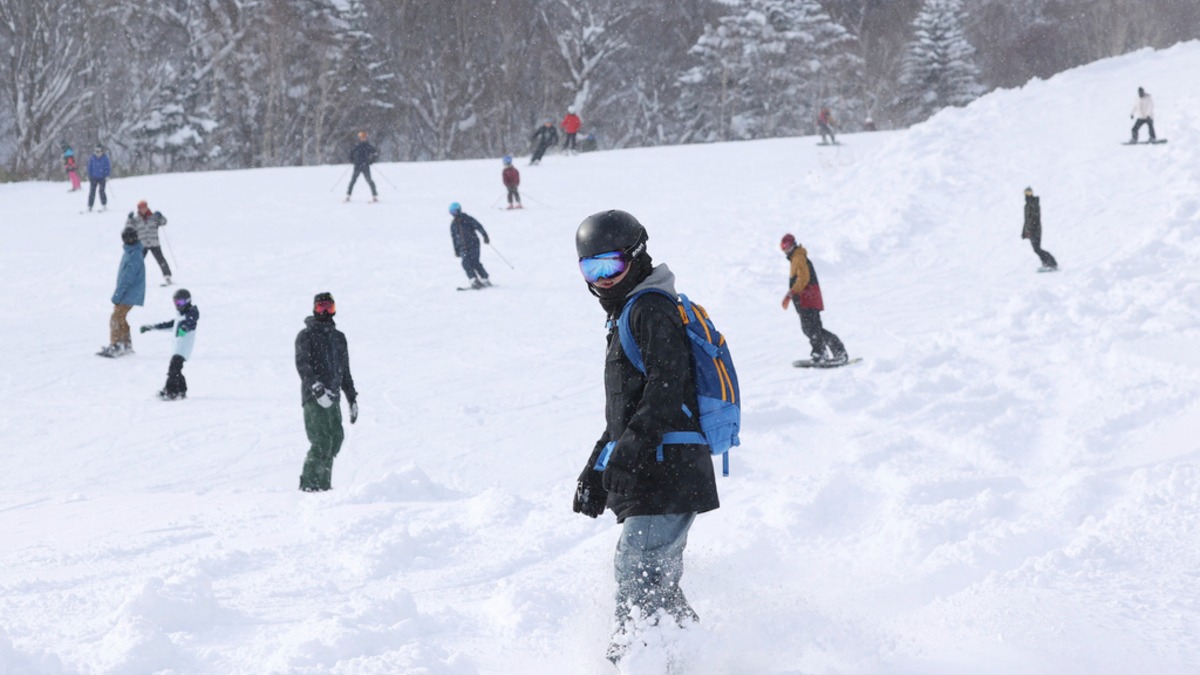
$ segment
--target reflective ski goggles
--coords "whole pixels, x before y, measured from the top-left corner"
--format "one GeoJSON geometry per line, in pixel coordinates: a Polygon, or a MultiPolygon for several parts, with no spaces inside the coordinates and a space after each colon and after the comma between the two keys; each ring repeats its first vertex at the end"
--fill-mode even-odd
{"type": "Polygon", "coordinates": [[[579,265],[583,276],[588,283],[593,284],[601,280],[615,278],[625,272],[630,264],[631,258],[625,251],[613,251],[579,259],[579,265]]]}
{"type": "Polygon", "coordinates": [[[173,300],[175,305],[180,308],[187,306],[190,302],[190,298],[181,298],[173,300]]]}
{"type": "Polygon", "coordinates": [[[314,313],[328,315],[333,315],[336,310],[335,302],[331,300],[322,300],[314,303],[314,313]]]}

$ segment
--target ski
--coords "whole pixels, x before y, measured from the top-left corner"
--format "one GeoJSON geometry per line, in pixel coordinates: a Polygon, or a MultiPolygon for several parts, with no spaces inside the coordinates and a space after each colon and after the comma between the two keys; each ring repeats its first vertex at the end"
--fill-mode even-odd
{"type": "Polygon", "coordinates": [[[854,364],[862,361],[862,357],[855,357],[843,363],[836,363],[814,362],[808,359],[793,361],[792,366],[799,368],[818,368],[825,369],[842,367],[854,364]]]}
{"type": "Polygon", "coordinates": [[[1038,273],[1042,273],[1057,272],[1059,268],[1055,267],[1051,267],[1043,266],[1037,270],[1038,273]]]}
{"type": "Polygon", "coordinates": [[[1131,141],[1123,142],[1122,145],[1148,145],[1163,144],[1167,143],[1167,139],[1154,139],[1156,140],[1144,141],[1131,141]]]}

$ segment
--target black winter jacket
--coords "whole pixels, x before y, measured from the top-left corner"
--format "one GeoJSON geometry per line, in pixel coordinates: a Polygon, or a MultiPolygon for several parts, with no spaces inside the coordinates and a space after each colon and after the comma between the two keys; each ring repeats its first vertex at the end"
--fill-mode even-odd
{"type": "Polygon", "coordinates": [[[301,379],[302,405],[315,400],[311,388],[313,383],[320,382],[337,402],[341,391],[345,392],[348,402],[355,403],[357,395],[349,366],[347,342],[343,333],[337,330],[333,320],[323,321],[312,316],[305,318],[305,328],[300,331],[295,342],[295,355],[296,367],[301,379]]]}
{"type": "Polygon", "coordinates": [[[478,257],[480,247],[479,236],[476,231],[483,236],[485,243],[490,242],[488,235],[481,224],[475,219],[464,212],[460,211],[453,219],[450,227],[455,254],[458,258],[468,254],[473,257],[478,257]]]}
{"type": "Polygon", "coordinates": [[[1036,196],[1026,196],[1024,227],[1022,233],[1022,238],[1027,239],[1036,238],[1040,239],[1041,233],[1040,198],[1036,196]]]}
{"type": "MultiPolygon", "coordinates": [[[[657,456],[663,434],[669,431],[699,431],[698,421],[683,410],[698,411],[690,342],[675,303],[658,293],[640,296],[629,315],[629,328],[642,353],[646,374],[639,372],[625,355],[614,323],[622,308],[613,311],[605,364],[606,428],[589,459],[588,467],[594,467],[608,441],[617,441],[608,462],[633,470],[637,479],[632,495],[623,496],[608,494],[606,506],[612,509],[620,522],[631,516],[713,511],[719,507],[713,462],[707,445],[662,445],[662,461],[657,456]]],[[[647,279],[632,290],[631,294],[649,287],[661,288],[675,296],[674,277],[666,265],[658,265],[647,279]]]]}
{"type": "Polygon", "coordinates": [[[536,141],[539,146],[550,147],[557,144],[558,138],[557,130],[552,126],[544,125],[535,130],[530,139],[536,141]]]}
{"type": "Polygon", "coordinates": [[[365,141],[361,141],[354,146],[350,153],[350,159],[353,165],[360,168],[368,167],[378,158],[378,152],[371,144],[365,141]]]}

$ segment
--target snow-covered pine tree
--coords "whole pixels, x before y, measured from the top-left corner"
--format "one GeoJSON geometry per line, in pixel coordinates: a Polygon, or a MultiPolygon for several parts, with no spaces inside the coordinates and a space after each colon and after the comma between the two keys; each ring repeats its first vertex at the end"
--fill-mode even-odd
{"type": "Polygon", "coordinates": [[[162,91],[162,105],[152,106],[131,132],[135,153],[147,162],[148,168],[169,170],[196,169],[210,159],[206,139],[218,124],[209,114],[198,106],[198,92],[189,78],[174,75],[168,70],[168,83],[162,91]]]}
{"type": "Polygon", "coordinates": [[[850,92],[856,90],[861,58],[853,52],[854,37],[831,19],[816,0],[734,0],[731,11],[714,26],[709,24],[690,51],[695,64],[681,75],[679,111],[683,124],[682,140],[702,142],[788,135],[810,131],[817,106],[858,105],[850,92]]]}
{"type": "Polygon", "coordinates": [[[332,120],[336,125],[348,127],[331,135],[340,150],[351,130],[377,131],[383,128],[381,112],[394,109],[390,93],[396,77],[380,54],[371,31],[370,17],[363,0],[347,0],[345,6],[339,10],[336,43],[338,51],[337,67],[334,71],[336,80],[336,93],[340,103],[341,119],[332,120]]]}
{"type": "Polygon", "coordinates": [[[945,107],[967,105],[984,91],[978,80],[979,71],[973,60],[975,51],[965,36],[964,29],[965,14],[959,0],[926,0],[913,23],[914,35],[907,52],[901,82],[901,106],[906,110],[906,117],[911,124],[923,120],[945,107]]]}

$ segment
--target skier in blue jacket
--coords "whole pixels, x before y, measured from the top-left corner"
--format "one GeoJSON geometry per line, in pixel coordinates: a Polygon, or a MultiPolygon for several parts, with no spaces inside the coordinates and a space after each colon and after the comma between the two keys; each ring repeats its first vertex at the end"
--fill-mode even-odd
{"type": "Polygon", "coordinates": [[[97,145],[94,150],[93,156],[89,158],[87,166],[90,184],[88,202],[88,212],[93,209],[97,188],[99,188],[101,207],[101,211],[106,210],[107,201],[106,190],[106,182],[111,172],[111,163],[102,146],[97,145]]]}
{"type": "Polygon", "coordinates": [[[178,318],[155,324],[148,324],[140,327],[140,332],[145,333],[151,330],[162,330],[174,328],[175,334],[175,342],[174,353],[169,365],[166,386],[157,393],[162,400],[167,401],[186,398],[187,384],[182,372],[185,361],[190,358],[194,343],[199,314],[198,308],[192,304],[190,292],[185,289],[180,289],[173,295],[173,302],[179,314],[178,318]]]}
{"type": "Polygon", "coordinates": [[[110,345],[101,349],[98,355],[112,358],[132,354],[130,327],[126,317],[134,305],[140,306],[144,304],[145,292],[145,267],[143,257],[143,248],[138,240],[136,230],[127,227],[122,231],[123,253],[119,267],[116,288],[111,298],[114,308],[110,321],[110,345]]]}

